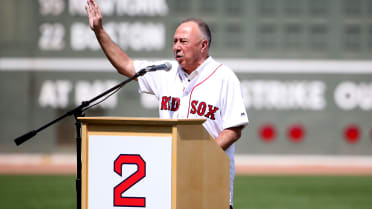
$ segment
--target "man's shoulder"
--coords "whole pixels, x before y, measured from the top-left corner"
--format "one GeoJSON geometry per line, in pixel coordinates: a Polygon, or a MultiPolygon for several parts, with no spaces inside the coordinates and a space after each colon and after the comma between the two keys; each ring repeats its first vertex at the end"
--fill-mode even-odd
{"type": "Polygon", "coordinates": [[[227,65],[222,62],[220,62],[217,60],[213,59],[213,64],[215,67],[216,65],[218,69],[216,71],[217,75],[224,79],[229,79],[233,78],[235,79],[237,77],[232,69],[227,65]]]}

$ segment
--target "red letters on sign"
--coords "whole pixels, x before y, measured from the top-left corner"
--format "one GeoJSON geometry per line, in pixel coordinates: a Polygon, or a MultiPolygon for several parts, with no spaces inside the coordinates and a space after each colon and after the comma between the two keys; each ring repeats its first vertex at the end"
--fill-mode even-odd
{"type": "Polygon", "coordinates": [[[137,165],[137,171],[123,181],[114,188],[114,206],[129,207],[145,207],[146,203],[146,197],[126,197],[122,196],[122,194],[146,176],[146,166],[145,162],[140,155],[130,155],[120,154],[114,162],[114,170],[118,175],[122,176],[122,169],[123,165],[128,164],[133,164],[137,165]]]}

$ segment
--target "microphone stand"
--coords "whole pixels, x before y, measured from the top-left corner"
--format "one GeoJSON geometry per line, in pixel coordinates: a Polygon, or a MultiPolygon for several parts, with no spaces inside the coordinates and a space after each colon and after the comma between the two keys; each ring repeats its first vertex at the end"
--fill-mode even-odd
{"type": "Polygon", "coordinates": [[[93,98],[88,101],[84,101],[78,106],[71,110],[67,112],[63,115],[48,123],[35,130],[33,130],[21,136],[17,137],[14,141],[16,144],[18,146],[25,142],[36,135],[37,133],[54,124],[68,116],[74,115],[75,120],[76,136],[76,140],[77,168],[76,166],[77,171],[77,175],[75,183],[76,183],[77,201],[77,209],[81,209],[81,166],[82,168],[81,161],[81,121],[77,119],[84,116],[84,111],[88,110],[91,107],[90,104],[101,98],[106,95],[114,91],[119,89],[128,83],[137,78],[152,70],[148,67],[143,69],[138,72],[133,76],[127,79],[115,86],[109,89],[97,96],[93,98]]]}

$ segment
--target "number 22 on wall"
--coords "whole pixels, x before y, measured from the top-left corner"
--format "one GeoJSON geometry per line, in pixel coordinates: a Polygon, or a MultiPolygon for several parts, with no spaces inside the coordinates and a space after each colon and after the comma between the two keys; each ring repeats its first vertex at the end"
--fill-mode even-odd
{"type": "Polygon", "coordinates": [[[114,170],[118,175],[122,176],[122,171],[123,165],[128,164],[132,164],[137,165],[137,169],[134,173],[124,180],[121,183],[114,187],[114,206],[127,207],[146,207],[146,197],[127,197],[122,195],[122,194],[141,180],[146,176],[146,164],[140,155],[136,154],[120,154],[114,162],[114,170]]]}

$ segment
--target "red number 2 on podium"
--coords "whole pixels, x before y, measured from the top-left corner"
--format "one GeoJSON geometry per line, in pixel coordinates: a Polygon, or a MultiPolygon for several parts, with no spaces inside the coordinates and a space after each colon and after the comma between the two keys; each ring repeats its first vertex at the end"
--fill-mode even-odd
{"type": "Polygon", "coordinates": [[[114,162],[114,170],[118,175],[122,176],[122,166],[125,164],[133,164],[137,165],[137,171],[127,178],[121,182],[121,183],[114,187],[114,206],[129,207],[145,207],[146,201],[146,197],[128,197],[122,196],[122,194],[146,176],[146,164],[140,155],[136,154],[131,155],[127,154],[120,154],[114,162]]]}

